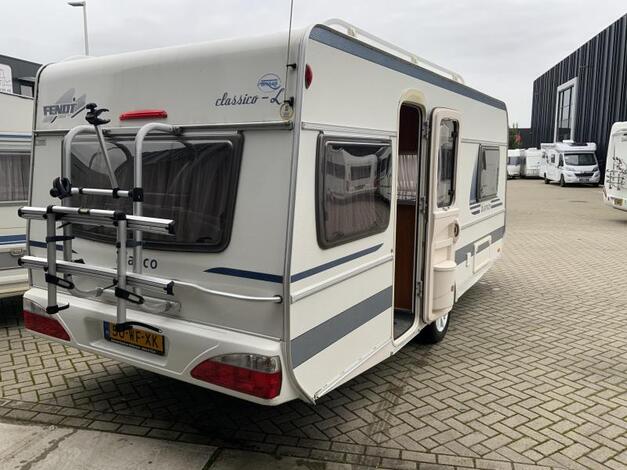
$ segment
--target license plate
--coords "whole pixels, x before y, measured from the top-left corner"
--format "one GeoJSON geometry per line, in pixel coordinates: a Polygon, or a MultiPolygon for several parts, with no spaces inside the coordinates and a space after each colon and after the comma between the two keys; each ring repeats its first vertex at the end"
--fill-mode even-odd
{"type": "Polygon", "coordinates": [[[159,355],[164,355],[164,336],[157,333],[135,328],[133,328],[120,332],[115,328],[115,324],[108,322],[104,322],[104,337],[109,341],[127,346],[144,351],[159,355]]]}
{"type": "Polygon", "coordinates": [[[614,198],[614,204],[617,206],[623,206],[623,199],[616,198],[615,200],[614,198]]]}
{"type": "Polygon", "coordinates": [[[588,178],[580,178],[580,180],[582,183],[586,183],[589,182],[590,179],[588,178]]]}

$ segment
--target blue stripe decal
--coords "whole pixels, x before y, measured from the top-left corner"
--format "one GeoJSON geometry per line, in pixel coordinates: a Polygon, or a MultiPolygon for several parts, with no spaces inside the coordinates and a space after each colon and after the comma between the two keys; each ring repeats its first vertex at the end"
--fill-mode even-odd
{"type": "Polygon", "coordinates": [[[283,276],[279,275],[244,270],[222,267],[215,268],[206,269],[205,272],[215,274],[219,274],[229,276],[259,280],[268,282],[279,283],[279,284],[283,282],[283,276]]]}
{"type": "Polygon", "coordinates": [[[293,275],[291,277],[291,282],[296,282],[324,271],[364,256],[376,251],[383,245],[381,244],[369,248],[335,260],[293,275]]]}
{"type": "Polygon", "coordinates": [[[23,243],[27,240],[25,235],[9,235],[7,236],[0,236],[0,245],[19,243],[23,243]]]}
{"type": "MultiPolygon", "coordinates": [[[[293,275],[291,277],[291,282],[296,282],[319,273],[359,258],[376,251],[383,245],[380,244],[352,254],[293,275]]],[[[217,267],[205,270],[205,272],[215,274],[258,280],[268,282],[279,283],[283,283],[283,276],[274,274],[252,271],[223,267],[217,267]]],[[[46,244],[42,244],[44,248],[46,244]]]]}
{"type": "Polygon", "coordinates": [[[357,304],[339,313],[295,338],[291,340],[290,344],[292,356],[292,366],[296,368],[371,320],[375,318],[392,307],[392,287],[388,287],[374,295],[363,300],[357,304]]]}
{"type": "Polygon", "coordinates": [[[393,55],[351,38],[335,30],[318,24],[312,30],[310,35],[311,39],[390,69],[442,88],[502,110],[507,110],[504,102],[424,68],[410,63],[393,55]]]}
{"type": "Polygon", "coordinates": [[[7,133],[0,133],[0,138],[7,138],[18,139],[31,140],[32,136],[31,134],[27,134],[7,133]]]}
{"type": "MultiPolygon", "coordinates": [[[[30,241],[29,242],[29,246],[46,249],[48,245],[44,242],[36,241],[32,240],[30,241]]],[[[61,245],[57,245],[56,247],[57,251],[63,251],[63,246],[61,245]]],[[[73,249],[73,253],[77,253],[74,251],[73,249]]]]}

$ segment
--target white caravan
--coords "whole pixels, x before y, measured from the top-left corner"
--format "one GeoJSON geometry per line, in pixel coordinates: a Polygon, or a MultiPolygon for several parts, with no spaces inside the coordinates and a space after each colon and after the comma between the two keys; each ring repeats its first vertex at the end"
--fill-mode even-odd
{"type": "Polygon", "coordinates": [[[445,336],[453,303],[484,275],[502,251],[505,228],[505,191],[508,126],[505,103],[466,86],[459,76],[338,20],[292,32],[288,51],[288,33],[63,62],[42,68],[37,79],[33,179],[30,205],[19,211],[29,222],[29,254],[20,261],[31,270],[32,287],[24,297],[25,327],[68,345],[184,381],[255,402],[272,405],[298,398],[311,402],[393,354],[418,334],[434,342],[445,336]],[[336,166],[344,166],[344,174],[362,158],[364,191],[337,182],[336,166]],[[399,155],[404,155],[404,172],[399,172],[399,155]],[[399,198],[399,179],[407,186],[399,198]]]}
{"type": "Polygon", "coordinates": [[[18,265],[18,258],[25,254],[26,222],[17,215],[18,208],[24,205],[28,198],[28,181],[30,170],[32,111],[33,102],[31,98],[10,94],[0,93],[0,298],[18,296],[28,289],[27,271],[18,265]]]}
{"type": "Polygon", "coordinates": [[[558,182],[562,187],[573,183],[598,185],[600,178],[600,173],[595,153],[596,149],[596,143],[576,143],[572,141],[565,141],[560,143],[542,143],[541,147],[544,153],[540,167],[540,173],[546,184],[553,182],[558,182]]]}
{"type": "Polygon", "coordinates": [[[525,151],[521,149],[508,149],[507,164],[507,174],[508,178],[515,178],[521,176],[521,169],[524,159],[525,151]]]}
{"type": "Polygon", "coordinates": [[[617,209],[627,211],[627,122],[617,122],[612,126],[608,148],[603,196],[606,203],[617,209]]]}
{"type": "Polygon", "coordinates": [[[521,163],[521,176],[527,178],[540,176],[540,168],[544,151],[540,149],[534,148],[530,148],[525,150],[524,151],[524,157],[521,163]]]}

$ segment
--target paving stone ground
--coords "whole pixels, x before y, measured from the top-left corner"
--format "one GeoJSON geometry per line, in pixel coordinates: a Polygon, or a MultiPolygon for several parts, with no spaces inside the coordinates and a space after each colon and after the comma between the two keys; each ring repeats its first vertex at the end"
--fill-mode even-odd
{"type": "Polygon", "coordinates": [[[24,331],[17,307],[4,300],[0,317],[0,417],[14,419],[262,451],[275,454],[371,467],[402,469],[465,468],[524,470],[549,467],[575,469],[627,469],[627,214],[602,205],[600,188],[544,186],[540,180],[517,180],[508,183],[508,216],[504,258],[456,304],[447,338],[435,347],[411,344],[391,358],[323,398],[316,406],[295,402],[272,408],[257,406],[37,338],[24,331]]]}

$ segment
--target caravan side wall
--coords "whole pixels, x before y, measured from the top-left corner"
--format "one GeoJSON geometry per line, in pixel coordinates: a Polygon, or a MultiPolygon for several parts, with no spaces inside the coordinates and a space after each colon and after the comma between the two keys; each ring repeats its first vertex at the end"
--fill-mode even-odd
{"type": "Polygon", "coordinates": [[[17,217],[17,209],[26,202],[29,182],[31,142],[32,112],[33,103],[32,99],[25,97],[0,93],[0,298],[20,295],[28,288],[27,271],[18,267],[17,260],[25,251],[25,221],[17,217]]]}
{"type": "Polygon", "coordinates": [[[400,344],[393,344],[393,302],[396,196],[398,172],[397,145],[399,110],[404,97],[412,96],[428,121],[434,108],[449,108],[461,112],[461,146],[459,150],[456,184],[456,205],[460,208],[461,232],[455,255],[457,298],[481,277],[500,253],[505,226],[504,212],[507,144],[507,118],[504,106],[485,103],[443,87],[447,86],[471,95],[471,91],[440,77],[442,86],[415,78],[413,66],[323,27],[316,27],[307,45],[306,63],[312,68],[314,79],[310,88],[304,91],[299,153],[291,266],[290,342],[297,379],[303,388],[315,398],[393,353],[400,344]],[[324,215],[316,214],[317,202],[316,181],[321,139],[325,136],[353,142],[391,141],[393,152],[392,184],[390,220],[384,230],[337,246],[324,247],[319,244],[317,226],[324,215]],[[481,145],[499,147],[498,193],[488,200],[477,201],[476,175],[479,152],[481,145]]]}

